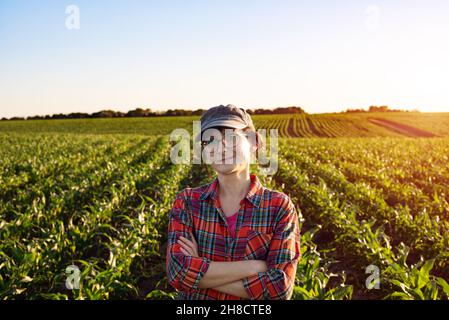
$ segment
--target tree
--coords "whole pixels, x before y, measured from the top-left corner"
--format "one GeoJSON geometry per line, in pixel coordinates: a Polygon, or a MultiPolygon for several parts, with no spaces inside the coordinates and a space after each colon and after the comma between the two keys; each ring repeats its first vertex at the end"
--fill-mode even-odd
{"type": "Polygon", "coordinates": [[[75,119],[84,118],[88,118],[89,116],[89,114],[85,113],[70,113],[68,116],[69,119],[75,119]]]}
{"type": "Polygon", "coordinates": [[[150,109],[146,109],[138,108],[137,109],[129,111],[126,115],[126,117],[146,117],[152,115],[152,113],[150,109]]]}
{"type": "Polygon", "coordinates": [[[94,118],[109,118],[116,117],[116,112],[111,110],[103,110],[92,114],[91,117],[94,118]]]}
{"type": "Polygon", "coordinates": [[[194,111],[193,110],[192,115],[200,116],[206,111],[203,109],[198,109],[194,111]]]}

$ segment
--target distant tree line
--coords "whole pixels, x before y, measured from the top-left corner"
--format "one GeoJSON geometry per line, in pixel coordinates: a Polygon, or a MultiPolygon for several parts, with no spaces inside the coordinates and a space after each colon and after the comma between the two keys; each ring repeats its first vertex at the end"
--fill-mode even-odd
{"type": "Polygon", "coordinates": [[[280,107],[273,109],[264,109],[260,108],[256,109],[247,109],[246,111],[250,114],[254,115],[259,114],[302,114],[307,113],[300,107],[295,106],[291,106],[289,107],[280,107]]]}
{"type": "MultiPolygon", "coordinates": [[[[187,110],[183,109],[169,109],[165,111],[153,111],[150,109],[137,108],[137,109],[124,112],[109,110],[104,110],[90,114],[77,112],[68,114],[57,114],[41,116],[18,117],[6,118],[2,118],[1,121],[10,120],[37,120],[60,119],[73,119],[96,118],[103,118],[148,117],[173,116],[200,116],[206,109],[187,110]]],[[[246,110],[250,115],[261,114],[283,114],[306,113],[301,107],[292,106],[290,107],[281,107],[273,109],[264,109],[260,108],[256,109],[248,109],[246,110]]]]}
{"type": "Polygon", "coordinates": [[[369,110],[361,109],[348,109],[342,113],[355,113],[374,112],[419,112],[416,110],[411,111],[409,110],[391,109],[387,106],[371,106],[367,109],[369,110]]]}

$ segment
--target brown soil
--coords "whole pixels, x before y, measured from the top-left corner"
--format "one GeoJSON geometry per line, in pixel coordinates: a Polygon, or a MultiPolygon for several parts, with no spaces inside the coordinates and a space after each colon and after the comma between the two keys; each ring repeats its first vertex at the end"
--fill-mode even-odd
{"type": "Polygon", "coordinates": [[[430,132],[426,131],[407,125],[389,120],[384,119],[380,118],[370,118],[369,121],[374,124],[377,125],[381,126],[391,131],[393,131],[409,137],[435,137],[436,135],[430,132]]]}

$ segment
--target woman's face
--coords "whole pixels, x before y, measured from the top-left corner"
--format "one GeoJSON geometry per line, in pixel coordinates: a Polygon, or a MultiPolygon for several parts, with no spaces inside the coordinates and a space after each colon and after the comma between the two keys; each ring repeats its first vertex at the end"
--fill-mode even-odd
{"type": "Polygon", "coordinates": [[[206,141],[203,151],[203,155],[206,159],[206,163],[210,163],[214,170],[222,174],[226,174],[243,171],[250,164],[251,158],[251,153],[254,148],[254,144],[251,138],[252,136],[249,132],[230,128],[212,128],[209,132],[207,129],[202,138],[206,141]]]}

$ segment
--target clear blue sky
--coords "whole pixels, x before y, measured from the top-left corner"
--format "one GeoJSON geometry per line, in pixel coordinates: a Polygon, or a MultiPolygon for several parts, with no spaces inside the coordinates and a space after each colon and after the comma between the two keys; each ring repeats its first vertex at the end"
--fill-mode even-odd
{"type": "Polygon", "coordinates": [[[103,109],[127,110],[138,107],[149,107],[155,110],[171,108],[204,108],[231,103],[245,108],[299,105],[312,113],[339,111],[346,108],[365,107],[374,104],[386,104],[396,108],[418,108],[423,111],[449,111],[449,0],[333,1],[265,1],[261,0],[221,1],[201,1],[183,0],[175,1],[101,0],[71,1],[43,0],[0,0],[0,117],[22,116],[77,112],[91,112],[103,109]],[[66,29],[66,5],[77,5],[80,11],[80,30],[66,29]]]}

